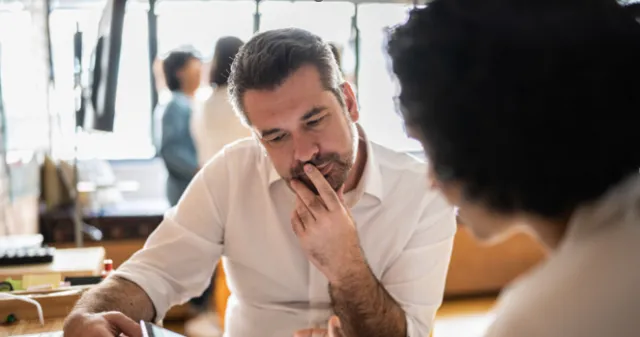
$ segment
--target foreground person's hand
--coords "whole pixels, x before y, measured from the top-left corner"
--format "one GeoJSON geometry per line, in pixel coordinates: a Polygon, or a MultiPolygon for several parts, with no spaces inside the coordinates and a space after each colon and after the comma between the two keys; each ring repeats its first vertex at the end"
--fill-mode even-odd
{"type": "Polygon", "coordinates": [[[108,337],[119,336],[123,334],[129,337],[142,337],[140,325],[123,314],[115,311],[96,314],[82,313],[75,313],[70,315],[65,321],[63,330],[64,332],[64,337],[108,337]]]}
{"type": "Polygon", "coordinates": [[[341,191],[336,193],[318,169],[312,165],[306,164],[305,172],[320,194],[316,195],[300,181],[292,181],[291,185],[297,196],[296,207],[292,214],[291,221],[293,229],[300,241],[301,246],[309,259],[327,278],[332,284],[340,282],[348,273],[365,264],[355,224],[348,209],[343,205],[341,191]]]}
{"type": "Polygon", "coordinates": [[[341,329],[340,324],[340,319],[336,316],[332,316],[328,323],[328,329],[308,329],[297,331],[294,335],[294,337],[345,337],[341,329]]]}

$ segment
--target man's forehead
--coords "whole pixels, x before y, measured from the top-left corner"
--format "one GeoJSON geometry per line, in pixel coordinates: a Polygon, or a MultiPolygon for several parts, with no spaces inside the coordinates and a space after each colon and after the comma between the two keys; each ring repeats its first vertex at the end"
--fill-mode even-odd
{"type": "Polygon", "coordinates": [[[306,66],[299,69],[286,78],[283,82],[276,86],[265,89],[250,89],[246,91],[244,97],[245,105],[284,104],[297,99],[303,99],[308,96],[317,95],[322,92],[324,88],[318,72],[314,67],[308,67],[306,66]]]}
{"type": "Polygon", "coordinates": [[[259,129],[269,128],[275,126],[271,124],[286,123],[307,119],[312,115],[330,108],[333,95],[330,91],[322,90],[315,93],[305,93],[286,95],[271,96],[268,94],[257,92],[247,93],[244,106],[246,115],[252,125],[259,129]]]}

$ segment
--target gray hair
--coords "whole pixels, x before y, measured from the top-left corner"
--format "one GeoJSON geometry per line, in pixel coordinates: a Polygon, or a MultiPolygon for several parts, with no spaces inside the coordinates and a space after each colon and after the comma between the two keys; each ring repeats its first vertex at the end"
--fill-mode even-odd
{"type": "Polygon", "coordinates": [[[345,104],[344,96],[341,87],[344,81],[329,45],[319,37],[305,30],[296,28],[287,28],[267,31],[255,35],[242,47],[235,58],[231,68],[228,88],[230,100],[236,112],[246,125],[250,125],[243,102],[243,97],[247,90],[272,90],[278,87],[292,74],[304,65],[312,65],[317,68],[324,88],[332,92],[341,104],[345,104]]]}

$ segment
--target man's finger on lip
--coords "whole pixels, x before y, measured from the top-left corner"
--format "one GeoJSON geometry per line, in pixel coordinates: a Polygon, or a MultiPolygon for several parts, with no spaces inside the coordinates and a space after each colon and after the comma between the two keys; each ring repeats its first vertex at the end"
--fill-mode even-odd
{"type": "Polygon", "coordinates": [[[330,162],[328,162],[321,165],[315,165],[315,166],[320,172],[323,176],[327,175],[330,171],[329,168],[330,170],[332,163],[330,162]]]}
{"type": "Polygon", "coordinates": [[[320,196],[325,204],[329,210],[333,210],[340,202],[335,192],[329,183],[317,168],[310,164],[306,164],[304,167],[305,172],[311,181],[318,191],[320,196]]]}
{"type": "MultiPolygon", "coordinates": [[[[291,185],[295,186],[294,190],[298,197],[301,201],[304,206],[307,207],[312,214],[315,212],[320,212],[326,209],[325,204],[317,197],[315,193],[305,186],[302,182],[293,180],[291,185]]],[[[316,214],[314,214],[315,219],[316,214]]]]}
{"type": "Polygon", "coordinates": [[[320,189],[324,187],[333,190],[319,168],[311,164],[305,164],[304,169],[306,175],[316,188],[320,189]]]}

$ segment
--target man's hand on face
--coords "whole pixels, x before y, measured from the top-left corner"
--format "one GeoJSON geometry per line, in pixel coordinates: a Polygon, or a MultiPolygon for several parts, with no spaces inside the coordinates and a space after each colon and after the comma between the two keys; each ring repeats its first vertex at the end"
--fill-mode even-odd
{"type": "Polygon", "coordinates": [[[344,335],[340,325],[340,319],[336,316],[332,316],[328,323],[328,329],[308,329],[297,331],[294,335],[294,337],[344,337],[344,335]]]}
{"type": "Polygon", "coordinates": [[[353,271],[352,267],[357,267],[365,265],[364,258],[360,246],[356,228],[348,209],[344,206],[343,187],[336,193],[318,169],[309,163],[305,167],[305,172],[320,194],[316,195],[302,183],[295,180],[291,182],[292,189],[297,193],[296,207],[292,213],[291,220],[292,227],[309,259],[328,279],[332,283],[340,282],[344,276],[353,271]]]}

